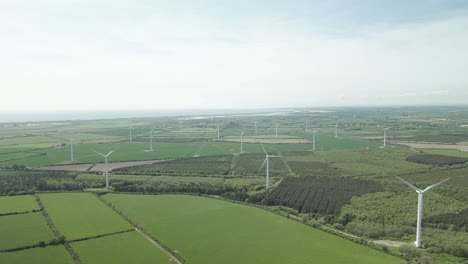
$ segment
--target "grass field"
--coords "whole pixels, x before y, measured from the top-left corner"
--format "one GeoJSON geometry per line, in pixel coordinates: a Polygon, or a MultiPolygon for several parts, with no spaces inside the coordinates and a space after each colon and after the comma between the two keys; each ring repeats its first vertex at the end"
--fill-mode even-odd
{"type": "Polygon", "coordinates": [[[3,216],[0,217],[0,249],[5,249],[31,245],[35,244],[41,240],[48,241],[54,237],[53,233],[49,228],[42,213],[32,213],[15,215],[3,216]]]}
{"type": "Polygon", "coordinates": [[[468,158],[468,152],[464,152],[459,150],[452,150],[446,149],[448,150],[442,149],[426,149],[422,152],[429,154],[438,154],[442,155],[459,157],[468,158]]]}
{"type": "Polygon", "coordinates": [[[34,210],[38,210],[40,209],[33,195],[24,195],[22,196],[6,196],[0,197],[0,215],[3,214],[17,212],[28,212],[34,210]]]}
{"type": "Polygon", "coordinates": [[[74,262],[64,247],[60,245],[61,246],[49,246],[45,248],[37,248],[19,251],[13,252],[0,253],[0,263],[11,264],[35,264],[39,263],[56,264],[73,264],[74,262]]]}
{"type": "Polygon", "coordinates": [[[134,221],[144,226],[147,231],[180,254],[192,264],[226,263],[261,263],[296,263],[402,263],[402,260],[317,230],[265,211],[255,208],[208,198],[180,195],[142,196],[138,195],[107,194],[105,198],[134,221]]]}
{"type": "Polygon", "coordinates": [[[88,240],[76,242],[71,244],[73,248],[79,256],[83,264],[100,264],[102,263],[125,264],[129,263],[136,264],[156,263],[161,264],[167,263],[168,264],[173,262],[169,260],[169,256],[154,245],[138,232],[134,231],[130,232],[119,234],[88,240]]]}
{"type": "Polygon", "coordinates": [[[133,228],[125,220],[91,194],[87,193],[55,193],[53,194],[41,194],[40,197],[44,205],[46,210],[57,228],[68,240],[83,238],[126,230],[133,228]]]}

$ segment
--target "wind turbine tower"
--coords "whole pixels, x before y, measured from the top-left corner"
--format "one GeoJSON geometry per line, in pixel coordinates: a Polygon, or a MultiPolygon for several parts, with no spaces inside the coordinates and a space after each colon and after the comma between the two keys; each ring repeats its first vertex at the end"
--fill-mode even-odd
{"type": "Polygon", "coordinates": [[[70,140],[70,144],[69,142],[70,146],[71,156],[71,162],[74,162],[74,157],[73,144],[73,140],[70,140]]]}
{"type": "Polygon", "coordinates": [[[218,124],[217,129],[217,139],[220,140],[220,128],[218,124]]]}
{"type": "Polygon", "coordinates": [[[266,190],[269,190],[269,158],[273,158],[277,157],[278,158],[282,158],[282,156],[272,155],[270,155],[268,154],[262,144],[262,148],[265,154],[265,159],[260,168],[259,171],[259,173],[266,164],[266,190]]]}
{"type": "Polygon", "coordinates": [[[316,145],[316,136],[317,130],[315,129],[312,131],[313,135],[313,151],[315,151],[316,145]]]}
{"type": "Polygon", "coordinates": [[[258,134],[257,127],[257,121],[255,121],[255,134],[258,134]]]}
{"type": "Polygon", "coordinates": [[[242,131],[241,136],[240,134],[241,138],[241,145],[240,152],[242,155],[243,151],[243,136],[245,132],[246,131],[242,131]]]}
{"type": "Polygon", "coordinates": [[[109,189],[110,187],[109,183],[108,170],[108,158],[112,153],[118,149],[119,148],[117,148],[113,150],[107,153],[108,154],[103,154],[94,150],[93,151],[97,154],[103,157],[104,157],[105,161],[105,171],[106,185],[106,189],[109,189]]]}
{"type": "Polygon", "coordinates": [[[383,128],[384,133],[383,146],[384,147],[386,147],[386,142],[387,130],[391,128],[392,127],[386,127],[388,128],[383,128]]]}
{"type": "Polygon", "coordinates": [[[152,152],[153,150],[153,131],[155,130],[151,129],[150,134],[150,150],[148,151],[152,152]]]}
{"type": "Polygon", "coordinates": [[[129,143],[132,143],[132,127],[130,127],[129,130],[129,143]]]}
{"type": "Polygon", "coordinates": [[[424,192],[428,191],[433,188],[449,180],[449,178],[446,179],[432,185],[422,190],[416,187],[408,182],[397,176],[396,176],[398,179],[413,189],[418,193],[418,205],[417,222],[416,241],[414,242],[416,246],[416,247],[420,248],[422,247],[421,240],[421,227],[423,212],[423,196],[424,192]]]}
{"type": "Polygon", "coordinates": [[[275,136],[277,139],[278,135],[278,123],[276,123],[276,134],[275,136]]]}

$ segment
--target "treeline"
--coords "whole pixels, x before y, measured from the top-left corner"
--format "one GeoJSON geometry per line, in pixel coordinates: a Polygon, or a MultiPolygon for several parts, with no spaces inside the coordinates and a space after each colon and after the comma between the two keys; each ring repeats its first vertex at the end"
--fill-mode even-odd
{"type": "Polygon", "coordinates": [[[76,175],[72,173],[61,171],[0,171],[0,194],[7,195],[12,195],[24,193],[33,192],[36,190],[81,190],[86,188],[99,186],[103,184],[90,181],[89,182],[78,180],[76,179],[76,175]]]}
{"type": "Polygon", "coordinates": [[[448,213],[430,216],[425,219],[426,223],[431,226],[436,227],[440,229],[454,229],[455,226],[457,230],[458,229],[461,229],[468,230],[468,207],[460,212],[456,213],[448,213]]]}
{"type": "Polygon", "coordinates": [[[417,163],[429,165],[440,166],[449,165],[462,164],[468,162],[467,158],[448,156],[437,154],[423,154],[425,155],[420,155],[410,156],[406,158],[407,161],[417,163]]]}
{"type": "Polygon", "coordinates": [[[118,181],[111,184],[116,191],[127,192],[159,193],[192,193],[212,195],[220,195],[227,198],[243,201],[247,198],[247,188],[240,186],[228,186],[223,184],[205,183],[190,182],[158,183],[151,183],[127,181],[118,181]]]}
{"type": "Polygon", "coordinates": [[[177,174],[178,176],[191,175],[228,175],[232,156],[205,156],[207,157],[187,158],[174,160],[147,165],[135,166],[115,169],[114,172],[122,174],[127,174],[152,175],[156,176],[161,175],[168,175],[177,174]]]}
{"type": "Polygon", "coordinates": [[[374,181],[348,178],[324,177],[290,177],[284,179],[279,186],[272,191],[265,199],[266,205],[277,205],[286,206],[294,209],[301,213],[320,214],[337,215],[344,204],[350,203],[352,197],[368,193],[382,191],[384,188],[374,181]]]}

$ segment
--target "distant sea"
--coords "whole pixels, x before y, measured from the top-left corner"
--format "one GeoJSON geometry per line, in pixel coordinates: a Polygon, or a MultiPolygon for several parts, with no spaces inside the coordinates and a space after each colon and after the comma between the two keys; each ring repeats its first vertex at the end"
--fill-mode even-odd
{"type": "Polygon", "coordinates": [[[286,109],[192,109],[194,110],[186,109],[182,109],[178,110],[174,109],[163,110],[159,109],[157,110],[150,110],[126,111],[122,110],[110,111],[59,111],[37,112],[0,112],[0,123],[13,122],[30,122],[53,121],[84,120],[108,119],[125,118],[150,117],[179,116],[225,115],[239,114],[260,113],[265,113],[286,109]]]}

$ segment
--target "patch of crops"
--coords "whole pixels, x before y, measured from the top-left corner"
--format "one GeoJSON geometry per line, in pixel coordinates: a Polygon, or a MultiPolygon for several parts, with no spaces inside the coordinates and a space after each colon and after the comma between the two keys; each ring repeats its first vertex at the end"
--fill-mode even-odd
{"type": "Polygon", "coordinates": [[[442,134],[432,135],[428,134],[430,135],[419,135],[412,137],[392,137],[392,139],[396,139],[406,141],[415,141],[430,142],[451,143],[456,143],[456,142],[468,139],[468,136],[463,134],[442,134]]]}
{"type": "Polygon", "coordinates": [[[22,195],[20,196],[6,196],[0,197],[0,215],[9,213],[28,212],[40,209],[33,195],[22,195]]]}
{"type": "Polygon", "coordinates": [[[18,251],[10,252],[0,253],[0,263],[17,264],[35,264],[39,263],[56,264],[73,264],[74,262],[65,248],[61,245],[57,246],[50,246],[43,248],[36,248],[18,251]]]}
{"type": "Polygon", "coordinates": [[[25,246],[30,246],[36,244],[40,241],[48,241],[54,237],[43,216],[39,211],[35,213],[20,214],[14,215],[0,216],[0,249],[10,249],[25,246]]]}
{"type": "MultiPolygon", "coordinates": [[[[264,166],[261,171],[260,168],[265,159],[265,154],[242,154],[237,157],[236,164],[234,169],[235,171],[235,175],[245,176],[246,175],[265,175],[266,166],[264,166]]],[[[269,160],[269,169],[270,177],[282,177],[288,175],[288,170],[281,158],[271,157],[269,160]]]]}
{"type": "Polygon", "coordinates": [[[149,165],[145,165],[122,168],[114,170],[114,171],[127,174],[131,173],[155,175],[167,174],[188,175],[228,175],[232,156],[201,156],[203,157],[181,159],[157,163],[149,165]]]}
{"type": "Polygon", "coordinates": [[[268,264],[281,264],[290,263],[299,264],[322,263],[356,263],[365,264],[402,263],[400,259],[312,228],[294,221],[257,208],[208,198],[184,195],[140,195],[108,194],[103,197],[134,222],[144,226],[144,230],[160,240],[164,244],[173,249],[191,264],[234,264],[245,263],[268,264]]]}
{"type": "Polygon", "coordinates": [[[136,264],[156,263],[161,264],[167,263],[165,264],[173,263],[166,254],[149,241],[141,234],[135,231],[108,236],[71,243],[72,246],[79,256],[82,263],[102,263],[125,264],[129,263],[136,264]]]}
{"type": "Polygon", "coordinates": [[[467,158],[448,156],[437,154],[422,154],[424,155],[419,155],[411,156],[407,157],[406,160],[411,162],[430,165],[440,166],[447,165],[462,164],[468,162],[468,158],[467,158]]]}
{"type": "Polygon", "coordinates": [[[368,193],[381,191],[384,189],[377,183],[370,180],[366,180],[346,178],[326,177],[290,177],[284,179],[279,186],[274,189],[266,198],[267,205],[280,205],[293,208],[302,213],[327,214],[338,214],[344,204],[350,203],[352,197],[368,193]]]}
{"type": "Polygon", "coordinates": [[[80,190],[84,187],[83,183],[74,180],[74,175],[65,172],[57,171],[0,171],[0,190],[0,194],[5,194],[25,191],[40,190],[80,190]]]}
{"type": "Polygon", "coordinates": [[[90,193],[52,193],[50,194],[40,194],[40,198],[44,205],[47,212],[60,233],[70,240],[89,237],[121,231],[129,229],[133,227],[111,209],[90,193]]]}
{"type": "Polygon", "coordinates": [[[296,175],[301,176],[336,176],[341,175],[341,171],[337,169],[332,167],[327,163],[321,162],[315,162],[295,161],[289,161],[288,163],[291,168],[296,175]]]}
{"type": "Polygon", "coordinates": [[[435,215],[425,218],[426,223],[431,223],[437,226],[438,227],[445,227],[447,228],[451,226],[449,225],[453,225],[459,228],[463,228],[468,231],[468,208],[464,208],[466,209],[459,211],[461,212],[453,212],[436,215],[435,215]]]}

